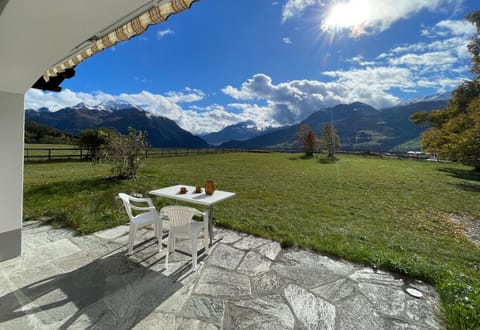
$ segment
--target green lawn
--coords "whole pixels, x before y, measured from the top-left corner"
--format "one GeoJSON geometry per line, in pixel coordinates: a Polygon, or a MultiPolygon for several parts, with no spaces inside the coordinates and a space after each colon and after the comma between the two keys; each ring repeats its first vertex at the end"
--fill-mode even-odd
{"type": "MultiPolygon", "coordinates": [[[[152,189],[180,183],[195,185],[204,183],[206,178],[213,178],[217,183],[218,189],[237,192],[237,196],[218,205],[215,215],[217,224],[279,241],[285,246],[293,245],[326,253],[427,281],[435,286],[442,297],[446,327],[452,329],[480,329],[480,250],[460,234],[460,229],[447,221],[449,213],[472,216],[480,220],[480,174],[471,172],[469,168],[454,164],[371,158],[342,155],[337,163],[322,163],[315,159],[303,159],[297,154],[258,154],[235,153],[229,154],[159,159],[148,159],[137,180],[127,182],[110,180],[109,166],[82,162],[25,164],[24,219],[45,219],[55,224],[67,223],[83,234],[126,222],[126,216],[120,202],[114,200],[114,196],[120,192],[145,194],[152,189]]],[[[170,201],[157,199],[158,208],[170,201]]]]}

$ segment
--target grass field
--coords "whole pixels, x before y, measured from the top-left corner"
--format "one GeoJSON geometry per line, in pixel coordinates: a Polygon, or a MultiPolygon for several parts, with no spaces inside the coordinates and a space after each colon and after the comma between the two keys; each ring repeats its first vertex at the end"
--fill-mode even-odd
{"type": "MultiPolygon", "coordinates": [[[[283,246],[303,247],[423,280],[434,285],[442,297],[446,327],[450,329],[480,329],[480,249],[461,235],[461,229],[448,221],[448,214],[470,216],[480,220],[480,175],[463,166],[454,164],[371,158],[342,155],[337,163],[323,163],[315,159],[304,159],[297,154],[261,154],[234,153],[230,154],[173,158],[149,159],[141,170],[139,179],[128,181],[111,180],[108,166],[81,162],[25,164],[24,219],[44,219],[60,225],[67,223],[83,234],[124,223],[127,219],[121,204],[113,198],[119,192],[147,194],[152,189],[181,183],[195,185],[204,183],[206,178],[213,178],[217,183],[218,189],[237,192],[237,196],[215,207],[215,217],[218,224],[282,242],[283,246]]],[[[168,200],[157,199],[158,207],[166,205],[168,200]]]]}

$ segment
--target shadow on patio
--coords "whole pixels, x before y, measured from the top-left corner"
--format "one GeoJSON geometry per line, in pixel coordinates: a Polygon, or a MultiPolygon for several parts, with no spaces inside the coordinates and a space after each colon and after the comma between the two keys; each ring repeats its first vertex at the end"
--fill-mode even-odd
{"type": "MultiPolygon", "coordinates": [[[[163,267],[164,253],[159,256],[155,239],[146,240],[136,247],[134,256],[125,256],[125,246],[111,243],[108,250],[108,245],[99,245],[92,241],[88,242],[82,237],[73,237],[68,241],[58,236],[56,241],[30,243],[40,245],[33,249],[27,246],[25,256],[10,262],[10,266],[0,268],[0,279],[11,289],[0,288],[0,324],[12,328],[55,328],[66,329],[72,326],[83,328],[89,327],[127,329],[133,327],[151,313],[176,292],[183,287],[182,278],[190,277],[191,264],[187,262],[175,268],[173,273],[166,274],[163,267]],[[60,258],[56,258],[47,250],[54,248],[59,249],[68,250],[72,241],[80,247],[91,246],[98,254],[83,251],[60,258]],[[41,250],[44,246],[46,255],[50,257],[47,262],[42,262],[41,250]],[[40,254],[36,257],[32,255],[33,250],[40,254]],[[74,264],[83,265],[77,268],[74,264]],[[73,270],[65,272],[69,267],[73,270]]],[[[42,232],[37,233],[40,237],[42,232]]]]}

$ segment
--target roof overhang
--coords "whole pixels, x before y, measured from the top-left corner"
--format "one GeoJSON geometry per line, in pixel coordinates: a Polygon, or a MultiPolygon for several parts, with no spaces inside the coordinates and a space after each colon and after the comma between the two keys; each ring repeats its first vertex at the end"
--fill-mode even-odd
{"type": "Polygon", "coordinates": [[[0,91],[15,93],[23,93],[42,77],[45,82],[55,79],[51,84],[54,88],[56,83],[72,75],[75,66],[87,58],[123,40],[127,40],[145,30],[149,25],[162,22],[170,15],[190,7],[195,0],[86,0],[79,1],[67,0],[44,0],[40,1],[18,0],[12,1],[0,0],[0,70],[0,91]],[[152,10],[157,13],[157,17],[151,20],[146,20],[144,15],[152,10]],[[123,31],[127,34],[125,39],[115,37],[123,31]],[[131,34],[128,26],[132,22],[136,25],[131,34]],[[139,18],[141,25],[137,28],[139,18]]]}

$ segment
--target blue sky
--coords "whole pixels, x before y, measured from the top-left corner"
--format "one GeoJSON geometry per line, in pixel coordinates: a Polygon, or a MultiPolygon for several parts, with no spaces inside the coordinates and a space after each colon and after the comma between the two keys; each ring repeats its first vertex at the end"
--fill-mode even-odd
{"type": "Polygon", "coordinates": [[[228,125],[251,119],[260,127],[288,125],[300,121],[319,109],[341,103],[360,101],[379,108],[394,106],[404,99],[445,92],[454,89],[462,80],[470,78],[469,63],[471,57],[466,48],[468,41],[475,33],[475,28],[463,20],[466,14],[480,7],[475,0],[265,0],[200,0],[189,10],[173,16],[166,22],[149,28],[147,32],[90,58],[76,68],[76,76],[62,84],[63,90],[60,94],[31,90],[26,93],[25,108],[48,107],[53,110],[83,102],[92,106],[114,100],[128,101],[153,113],[173,119],[183,128],[196,134],[217,131],[228,125]]]}

